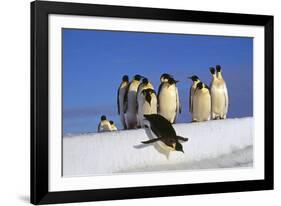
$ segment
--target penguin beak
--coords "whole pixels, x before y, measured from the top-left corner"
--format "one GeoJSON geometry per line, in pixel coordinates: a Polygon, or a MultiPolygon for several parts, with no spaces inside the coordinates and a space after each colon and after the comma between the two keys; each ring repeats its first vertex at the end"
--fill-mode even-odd
{"type": "Polygon", "coordinates": [[[175,80],[176,85],[178,82],[181,82],[179,80],[175,80]]]}

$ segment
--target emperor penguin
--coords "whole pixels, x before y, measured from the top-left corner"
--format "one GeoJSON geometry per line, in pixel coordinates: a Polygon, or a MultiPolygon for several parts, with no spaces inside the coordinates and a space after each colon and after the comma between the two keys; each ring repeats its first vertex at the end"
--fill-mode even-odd
{"type": "Polygon", "coordinates": [[[193,98],[195,91],[197,87],[197,85],[200,81],[201,80],[197,77],[199,76],[194,75],[190,77],[187,77],[193,81],[193,83],[191,87],[190,86],[189,99],[189,111],[192,115],[193,111],[193,98]]]}
{"type": "Polygon", "coordinates": [[[105,115],[102,115],[100,121],[99,125],[98,126],[98,132],[112,131],[111,130],[111,125],[109,121],[107,119],[105,115]]]}
{"type": "Polygon", "coordinates": [[[118,130],[115,124],[112,120],[108,121],[110,122],[110,131],[117,131],[118,130]]]}
{"type": "Polygon", "coordinates": [[[143,121],[144,119],[144,115],[153,114],[157,114],[157,96],[154,90],[150,88],[146,88],[148,89],[143,89],[138,100],[138,119],[141,127],[144,127],[143,121]]]}
{"type": "Polygon", "coordinates": [[[179,81],[174,80],[174,78],[170,77],[169,77],[167,81],[168,82],[163,82],[160,89],[159,88],[158,97],[158,114],[162,115],[164,117],[169,121],[172,123],[175,123],[176,119],[178,113],[181,113],[180,103],[177,85],[175,84],[179,81]]]}
{"type": "Polygon", "coordinates": [[[184,153],[184,151],[181,143],[179,142],[181,141],[185,142],[188,141],[188,138],[182,137],[177,135],[171,123],[167,119],[162,116],[158,114],[151,114],[149,115],[144,115],[145,119],[143,120],[145,127],[147,127],[150,131],[153,137],[153,138],[147,141],[143,141],[142,143],[144,144],[148,144],[158,142],[160,147],[169,152],[172,151],[179,151],[184,153]]]}
{"type": "Polygon", "coordinates": [[[165,73],[163,73],[160,77],[160,84],[158,88],[158,94],[159,94],[162,87],[165,82],[168,82],[169,78],[173,78],[173,76],[169,74],[165,73]]]}
{"type": "Polygon", "coordinates": [[[167,82],[169,78],[174,77],[172,75],[165,73],[163,73],[160,78],[160,82],[163,83],[163,82],[167,82]]]}
{"type": "MultiPolygon", "coordinates": [[[[141,83],[139,85],[137,91],[136,102],[137,100],[137,112],[138,110],[139,104],[142,93],[143,90],[147,89],[151,89],[153,90],[154,88],[152,84],[147,78],[143,78],[141,83]]],[[[141,125],[142,117],[139,117],[139,114],[137,115],[138,117],[137,116],[138,121],[137,126],[140,127],[141,125]]]]}
{"type": "Polygon", "coordinates": [[[129,84],[127,88],[127,90],[124,97],[125,106],[124,108],[125,116],[125,120],[127,128],[128,129],[133,129],[137,128],[137,90],[141,80],[142,76],[138,75],[135,75],[134,78],[129,84]]]}
{"type": "Polygon", "coordinates": [[[120,116],[121,122],[123,126],[124,129],[128,129],[127,128],[125,120],[124,105],[125,107],[124,100],[125,94],[127,90],[129,83],[129,79],[127,75],[125,75],[122,77],[122,81],[118,89],[117,97],[117,101],[118,113],[120,116]]]}
{"type": "Polygon", "coordinates": [[[211,98],[212,104],[211,111],[211,115],[212,119],[226,119],[227,115],[229,102],[228,93],[227,87],[222,75],[221,67],[220,65],[216,65],[216,72],[214,68],[210,68],[210,71],[213,77],[212,80],[210,87],[211,98]]]}
{"type": "Polygon", "coordinates": [[[196,89],[193,97],[193,101],[192,106],[193,104],[192,120],[193,122],[197,122],[206,121],[210,120],[211,114],[211,97],[210,92],[208,86],[201,82],[199,82],[196,89]]]}

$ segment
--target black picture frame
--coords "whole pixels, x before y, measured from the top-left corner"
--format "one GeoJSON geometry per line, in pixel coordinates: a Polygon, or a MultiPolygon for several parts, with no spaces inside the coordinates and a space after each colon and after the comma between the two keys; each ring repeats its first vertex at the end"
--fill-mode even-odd
{"type": "Polygon", "coordinates": [[[88,201],[110,200],[170,196],[202,194],[234,192],[261,190],[272,190],[274,185],[273,170],[273,96],[273,16],[242,14],[210,12],[180,10],[115,6],[72,3],[35,1],[31,3],[31,184],[31,203],[36,204],[62,203],[88,201]],[[264,80],[265,82],[265,118],[264,122],[265,128],[264,140],[265,142],[264,151],[265,169],[264,167],[265,177],[261,180],[221,182],[211,183],[189,184],[157,186],[137,187],[129,188],[101,189],[74,191],[49,192],[48,187],[48,139],[49,135],[48,130],[48,102],[49,98],[48,93],[48,14],[57,14],[87,16],[118,17],[123,18],[147,19],[215,23],[264,26],[265,30],[265,48],[264,52],[265,62],[264,66],[265,72],[264,80]]]}

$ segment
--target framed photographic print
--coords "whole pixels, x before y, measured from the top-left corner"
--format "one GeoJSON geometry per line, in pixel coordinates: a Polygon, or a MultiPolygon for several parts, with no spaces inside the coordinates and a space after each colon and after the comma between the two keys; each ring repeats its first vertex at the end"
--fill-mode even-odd
{"type": "Polygon", "coordinates": [[[193,11],[55,2],[36,1],[31,3],[31,203],[37,204],[59,203],[184,195],[218,193],[273,189],[273,16],[193,11]]]}

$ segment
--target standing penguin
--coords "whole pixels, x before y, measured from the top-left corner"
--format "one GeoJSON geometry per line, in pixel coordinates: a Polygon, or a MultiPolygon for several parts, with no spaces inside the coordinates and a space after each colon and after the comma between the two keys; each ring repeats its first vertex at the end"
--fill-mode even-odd
{"type": "MultiPolygon", "coordinates": [[[[154,88],[152,84],[147,78],[143,78],[141,84],[139,84],[137,91],[136,102],[137,100],[137,112],[138,110],[139,104],[142,93],[143,90],[147,89],[151,89],[153,90],[154,88]]],[[[140,127],[141,125],[142,117],[139,117],[139,113],[137,116],[138,121],[137,126],[140,127]]]]}
{"type": "Polygon", "coordinates": [[[124,99],[125,105],[124,109],[125,115],[125,119],[126,125],[128,129],[132,129],[137,128],[137,100],[136,102],[137,96],[137,90],[141,80],[142,76],[138,75],[135,75],[134,78],[129,84],[126,91],[124,99]]]}
{"type": "Polygon", "coordinates": [[[107,119],[105,115],[102,115],[100,121],[99,125],[98,126],[98,132],[112,131],[111,130],[111,125],[109,121],[107,119]]]}
{"type": "Polygon", "coordinates": [[[192,106],[193,104],[192,121],[195,122],[206,121],[210,120],[211,114],[211,97],[210,92],[208,86],[201,82],[199,82],[196,89],[193,97],[193,101],[192,106]]]}
{"type": "Polygon", "coordinates": [[[117,100],[118,113],[120,116],[121,122],[123,126],[124,129],[128,129],[127,128],[125,120],[125,116],[124,109],[125,104],[124,100],[125,94],[127,90],[129,83],[129,79],[127,75],[124,75],[122,79],[122,81],[118,89],[117,100]]]}
{"type": "Polygon", "coordinates": [[[177,82],[179,82],[175,80],[171,77],[169,77],[167,82],[163,82],[160,89],[158,93],[158,113],[164,117],[169,121],[172,123],[175,123],[177,115],[177,113],[181,113],[180,103],[179,100],[178,89],[176,85],[177,82]]]}
{"type": "Polygon", "coordinates": [[[160,84],[158,88],[158,94],[159,94],[162,87],[165,82],[168,82],[169,78],[173,78],[173,76],[169,74],[165,73],[163,73],[160,78],[160,84]]]}
{"type": "Polygon", "coordinates": [[[210,68],[210,71],[213,77],[210,87],[211,96],[212,104],[211,113],[212,119],[226,119],[227,114],[228,110],[229,101],[228,96],[228,92],[226,84],[222,76],[221,70],[221,66],[217,64],[216,68],[216,72],[214,68],[210,68]]]}
{"type": "Polygon", "coordinates": [[[200,81],[200,79],[195,75],[194,75],[190,77],[187,77],[193,81],[193,83],[191,87],[190,86],[189,101],[189,111],[192,115],[193,111],[193,98],[195,91],[197,87],[197,85],[200,81]]]}
{"type": "Polygon", "coordinates": [[[179,141],[188,141],[188,138],[185,138],[177,135],[171,123],[165,118],[160,115],[156,114],[153,114],[149,115],[144,115],[145,118],[143,122],[144,122],[145,127],[147,127],[150,131],[154,138],[147,141],[143,141],[142,143],[144,144],[148,144],[156,142],[159,142],[159,146],[161,146],[164,150],[169,151],[179,151],[184,153],[183,147],[179,141]]]}
{"type": "Polygon", "coordinates": [[[117,131],[118,130],[115,124],[112,120],[108,121],[110,122],[110,131],[117,131]]]}
{"type": "Polygon", "coordinates": [[[154,90],[150,88],[142,90],[142,91],[139,98],[138,99],[138,119],[141,127],[144,127],[143,121],[144,119],[144,115],[153,114],[157,114],[157,98],[156,94],[154,90]]]}

